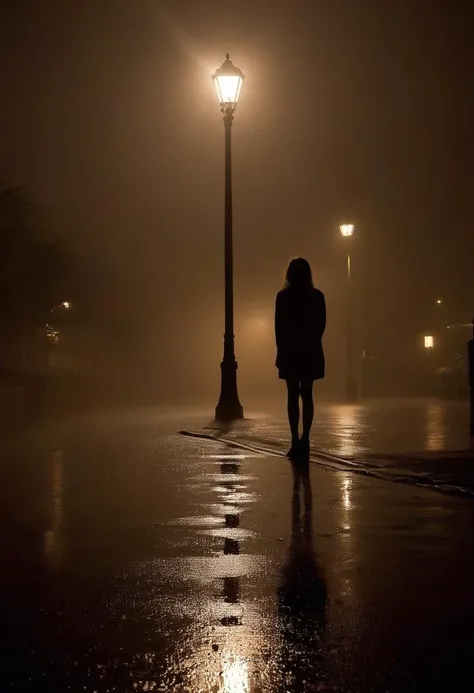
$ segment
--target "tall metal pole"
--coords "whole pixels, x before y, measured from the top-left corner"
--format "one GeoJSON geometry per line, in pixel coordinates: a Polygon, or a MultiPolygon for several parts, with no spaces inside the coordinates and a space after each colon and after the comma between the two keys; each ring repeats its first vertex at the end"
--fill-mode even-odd
{"type": "Polygon", "coordinates": [[[233,111],[231,107],[223,108],[223,115],[225,134],[225,326],[223,359],[221,365],[221,390],[219,400],[216,409],[216,420],[226,422],[243,418],[243,409],[240,403],[237,390],[237,364],[234,347],[234,316],[233,293],[233,248],[232,205],[231,150],[231,137],[233,118],[233,111]]]}
{"type": "Polygon", "coordinates": [[[470,434],[474,441],[474,317],[472,323],[473,330],[471,339],[468,343],[468,352],[469,374],[470,402],[470,434]]]}
{"type": "Polygon", "coordinates": [[[360,313],[362,342],[360,355],[361,359],[360,390],[359,394],[362,399],[368,396],[368,369],[369,347],[369,330],[368,307],[368,273],[367,250],[366,239],[363,239],[360,245],[360,251],[362,271],[361,280],[361,308],[360,313]]]}
{"type": "Polygon", "coordinates": [[[351,266],[351,253],[349,249],[347,257],[347,266],[346,309],[346,396],[347,401],[354,401],[358,399],[358,393],[353,370],[353,325],[352,302],[352,289],[351,266]]]}

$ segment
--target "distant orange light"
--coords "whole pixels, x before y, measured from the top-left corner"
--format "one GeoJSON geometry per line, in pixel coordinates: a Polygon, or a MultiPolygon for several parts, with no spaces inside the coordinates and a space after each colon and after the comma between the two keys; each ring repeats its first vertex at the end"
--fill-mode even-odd
{"type": "Polygon", "coordinates": [[[343,237],[349,237],[353,235],[355,228],[354,224],[343,224],[340,226],[340,230],[343,237]]]}
{"type": "Polygon", "coordinates": [[[426,349],[433,349],[434,345],[434,337],[431,335],[428,335],[424,336],[424,345],[426,349]]]}

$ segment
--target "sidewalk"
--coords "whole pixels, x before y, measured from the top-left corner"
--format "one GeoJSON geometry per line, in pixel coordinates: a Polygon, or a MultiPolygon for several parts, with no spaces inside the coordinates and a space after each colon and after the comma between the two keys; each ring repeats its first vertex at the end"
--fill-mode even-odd
{"type": "MultiPolygon", "coordinates": [[[[467,405],[463,403],[448,403],[430,399],[424,400],[375,401],[356,405],[317,405],[312,434],[312,461],[336,469],[344,469],[389,480],[436,488],[445,492],[474,495],[474,450],[468,434],[467,420],[468,414],[467,405]],[[458,445],[456,449],[446,449],[446,445],[458,445]]],[[[261,414],[227,426],[211,422],[197,427],[191,431],[199,435],[221,438],[258,450],[279,455],[284,454],[289,446],[288,422],[285,418],[261,414]]]]}

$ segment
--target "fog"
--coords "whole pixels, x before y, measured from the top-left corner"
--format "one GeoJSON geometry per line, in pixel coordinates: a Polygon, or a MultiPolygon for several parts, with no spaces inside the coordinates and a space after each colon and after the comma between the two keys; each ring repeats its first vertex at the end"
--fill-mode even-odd
{"type": "Polygon", "coordinates": [[[76,359],[75,372],[99,394],[107,390],[128,398],[165,402],[206,401],[212,411],[218,397],[224,326],[224,129],[211,78],[227,51],[246,76],[233,127],[235,330],[240,397],[244,405],[283,395],[274,364],[273,310],[275,294],[282,284],[289,259],[297,255],[309,258],[316,284],[326,295],[329,322],[324,340],[328,377],[317,387],[320,398],[338,398],[343,392],[345,360],[345,293],[346,249],[338,226],[348,219],[355,224],[353,259],[354,356],[358,378],[363,348],[370,367],[370,394],[419,394],[425,385],[425,370],[448,364],[463,347],[469,330],[448,341],[445,325],[469,324],[474,308],[472,265],[474,246],[469,204],[473,181],[472,98],[472,9],[468,3],[396,0],[349,3],[342,0],[244,1],[144,0],[27,0],[1,6],[0,38],[2,93],[0,174],[6,184],[23,188],[42,210],[48,227],[73,257],[82,288],[72,309],[81,311],[83,331],[69,342],[76,359]],[[434,333],[440,346],[428,368],[422,337],[434,333]]]}

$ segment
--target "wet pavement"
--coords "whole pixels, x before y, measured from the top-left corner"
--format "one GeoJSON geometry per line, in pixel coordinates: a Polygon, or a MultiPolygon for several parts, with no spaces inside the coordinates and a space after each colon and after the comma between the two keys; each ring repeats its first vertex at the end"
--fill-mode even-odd
{"type": "MultiPolygon", "coordinates": [[[[429,488],[474,498],[474,440],[469,434],[469,409],[467,403],[425,398],[412,399],[370,400],[355,404],[324,404],[317,402],[311,444],[313,461],[332,469],[346,470],[383,479],[429,488]]],[[[190,432],[207,437],[216,437],[236,442],[245,448],[282,454],[288,450],[288,421],[277,409],[270,415],[271,405],[245,420],[226,427],[210,423],[190,432]]]]}
{"type": "Polygon", "coordinates": [[[203,416],[149,409],[96,415],[5,442],[0,482],[1,601],[4,644],[1,649],[0,691],[160,691],[212,693],[250,693],[260,691],[449,691],[470,688],[474,608],[473,501],[342,471],[329,471],[315,464],[296,468],[279,456],[230,447],[226,440],[211,441],[177,436],[177,429],[197,427],[203,416]]]}
{"type": "MultiPolygon", "coordinates": [[[[467,402],[445,401],[433,398],[381,399],[370,400],[355,404],[320,403],[317,399],[317,388],[315,388],[316,395],[314,424],[312,432],[312,446],[338,455],[359,457],[368,454],[402,453],[422,450],[430,452],[464,449],[469,446],[469,410],[467,402]]],[[[282,390],[282,399],[277,403],[267,403],[253,412],[245,412],[251,418],[240,426],[247,433],[263,441],[288,442],[288,426],[286,417],[284,394],[282,390]]]]}

